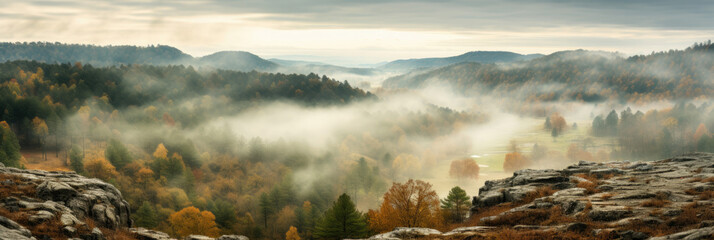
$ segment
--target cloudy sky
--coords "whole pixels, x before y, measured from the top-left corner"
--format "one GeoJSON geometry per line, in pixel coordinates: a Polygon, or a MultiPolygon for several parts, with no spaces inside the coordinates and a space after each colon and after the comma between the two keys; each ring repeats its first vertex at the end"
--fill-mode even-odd
{"type": "Polygon", "coordinates": [[[714,30],[710,17],[714,11],[714,1],[620,0],[579,1],[575,0],[443,0],[439,1],[373,0],[89,0],[0,0],[0,41],[43,41],[108,45],[130,44],[135,45],[161,44],[174,46],[194,56],[201,56],[222,50],[240,50],[252,52],[261,56],[326,61],[343,64],[372,63],[403,58],[449,56],[477,50],[502,50],[523,53],[550,53],[554,51],[579,48],[597,50],[617,51],[627,54],[638,54],[675,48],[682,49],[694,43],[714,38],[714,30]]]}

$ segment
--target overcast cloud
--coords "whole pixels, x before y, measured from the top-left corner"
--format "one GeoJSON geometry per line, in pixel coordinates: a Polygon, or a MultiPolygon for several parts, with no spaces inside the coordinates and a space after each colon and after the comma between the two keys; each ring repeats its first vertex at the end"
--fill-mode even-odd
{"type": "Polygon", "coordinates": [[[265,57],[302,56],[311,60],[330,59],[344,63],[372,62],[404,58],[453,55],[476,50],[502,50],[526,53],[548,53],[560,50],[580,48],[623,52],[629,54],[647,53],[651,51],[686,47],[697,41],[711,39],[714,29],[710,23],[714,5],[713,1],[668,1],[664,0],[636,1],[569,1],[547,0],[469,1],[453,0],[438,1],[368,0],[357,1],[299,0],[270,1],[262,0],[196,0],[174,1],[132,0],[127,1],[43,0],[0,0],[0,41],[51,41],[98,44],[163,44],[175,46],[192,55],[199,56],[222,50],[246,50],[265,57]]]}

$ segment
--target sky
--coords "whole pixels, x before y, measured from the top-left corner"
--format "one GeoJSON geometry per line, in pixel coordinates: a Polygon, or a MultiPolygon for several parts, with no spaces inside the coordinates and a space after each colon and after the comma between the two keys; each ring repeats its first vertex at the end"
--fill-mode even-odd
{"type": "Polygon", "coordinates": [[[438,1],[372,0],[81,0],[0,0],[0,41],[8,42],[39,41],[104,45],[145,45],[158,44],[174,46],[189,54],[198,57],[219,51],[230,50],[248,51],[265,58],[278,58],[327,62],[345,65],[369,64],[398,59],[453,56],[470,51],[511,51],[525,54],[532,53],[546,54],[561,50],[580,49],[614,51],[630,55],[685,48],[696,42],[703,42],[714,37],[714,25],[710,24],[714,6],[714,1],[706,0],[633,0],[629,1],[613,0],[586,1],[572,0],[444,0],[438,1]]]}

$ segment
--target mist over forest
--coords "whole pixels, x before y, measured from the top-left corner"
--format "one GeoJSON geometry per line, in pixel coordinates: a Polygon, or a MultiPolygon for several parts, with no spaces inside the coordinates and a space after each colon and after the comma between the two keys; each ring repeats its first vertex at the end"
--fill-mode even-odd
{"type": "Polygon", "coordinates": [[[101,46],[37,42],[0,44],[0,123],[2,138],[0,160],[6,166],[57,171],[72,171],[114,184],[128,202],[135,225],[182,236],[171,217],[189,207],[212,213],[216,227],[204,235],[239,234],[255,239],[283,239],[293,226],[301,239],[326,239],[324,226],[334,204],[344,201],[343,192],[356,207],[364,229],[357,238],[388,231],[401,224],[391,220],[384,204],[388,192],[413,180],[421,181],[437,194],[435,213],[421,219],[433,228],[448,229],[460,225],[468,214],[453,212],[446,198],[457,186],[473,197],[485,181],[506,177],[519,170],[529,168],[561,168],[583,161],[603,162],[663,159],[692,151],[714,152],[714,137],[708,129],[714,129],[714,46],[710,41],[676,49],[631,56],[611,52],[580,50],[565,50],[546,55],[505,52],[472,52],[454,57],[400,60],[371,68],[344,67],[325,63],[265,59],[247,52],[220,52],[196,58],[169,46],[101,46]]]}

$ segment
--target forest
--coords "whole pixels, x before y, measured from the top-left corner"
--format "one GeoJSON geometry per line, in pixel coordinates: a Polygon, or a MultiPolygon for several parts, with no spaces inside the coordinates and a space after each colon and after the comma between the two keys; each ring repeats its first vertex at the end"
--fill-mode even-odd
{"type": "MultiPolygon", "coordinates": [[[[664,158],[691,151],[714,151],[714,107],[709,102],[712,94],[711,73],[714,69],[714,54],[709,41],[689,48],[626,58],[613,53],[582,51],[560,52],[529,60],[495,64],[463,63],[414,72],[386,80],[385,85],[370,92],[324,75],[245,72],[173,64],[186,56],[166,46],[151,48],[161,59],[131,53],[132,46],[103,47],[116,51],[116,59],[133,58],[106,62],[89,57],[100,53],[72,52],[73,45],[55,44],[58,56],[77,54],[88,62],[65,63],[39,56],[33,61],[8,61],[0,64],[0,162],[7,166],[76,172],[114,184],[129,203],[135,225],[165,232],[175,237],[198,234],[214,237],[223,234],[241,234],[254,239],[328,239],[359,238],[389,231],[395,227],[429,227],[444,230],[466,225],[476,185],[527,167],[564,166],[583,160],[600,162],[649,158],[664,158]],[[485,150],[498,160],[488,162],[474,153],[485,150]],[[529,130],[527,141],[511,130],[520,127],[529,130]],[[448,85],[447,91],[434,85],[448,85]]],[[[33,44],[14,44],[14,53],[32,56],[33,44]]]]}
{"type": "MultiPolygon", "coordinates": [[[[486,121],[484,115],[456,111],[448,108],[419,104],[411,110],[379,107],[379,100],[372,94],[323,76],[230,71],[179,66],[124,65],[108,67],[96,67],[80,64],[48,64],[31,61],[14,61],[0,64],[1,119],[3,124],[2,163],[9,166],[73,171],[110,182],[119,188],[131,205],[136,226],[158,229],[178,236],[185,235],[183,222],[181,214],[199,213],[215,224],[202,234],[238,233],[255,238],[280,238],[294,225],[301,236],[310,239],[323,216],[342,193],[350,193],[348,204],[373,205],[389,185],[389,181],[414,177],[435,164],[437,156],[460,150],[464,145],[434,144],[435,139],[446,140],[459,126],[486,121]],[[319,146],[289,138],[270,138],[235,134],[231,129],[231,117],[245,113],[254,117],[269,108],[278,111],[341,111],[351,104],[360,106],[348,111],[362,116],[350,124],[359,129],[329,136],[329,142],[319,146]],[[22,154],[39,153],[39,158],[27,159],[22,154]]],[[[288,118],[283,123],[294,127],[288,118]]],[[[236,120],[240,126],[248,121],[236,120]]],[[[367,216],[359,214],[361,221],[367,216]]]]}

